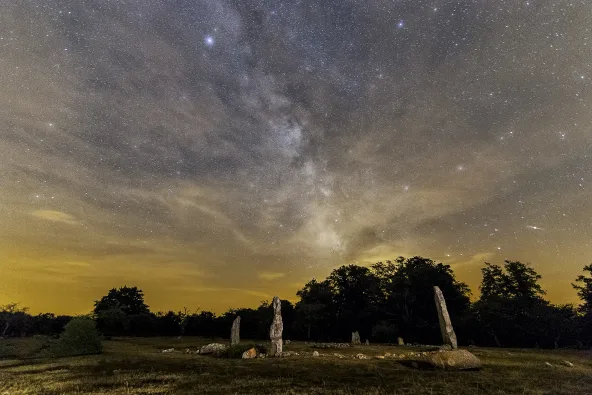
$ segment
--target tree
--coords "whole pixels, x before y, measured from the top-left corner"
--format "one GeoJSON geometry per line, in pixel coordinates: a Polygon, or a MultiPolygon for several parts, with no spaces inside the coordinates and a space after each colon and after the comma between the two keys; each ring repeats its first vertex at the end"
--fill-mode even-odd
{"type": "Polygon", "coordinates": [[[505,260],[503,267],[487,263],[482,270],[483,278],[481,286],[481,297],[474,305],[475,321],[474,325],[480,344],[516,347],[553,347],[560,344],[572,331],[566,326],[564,331],[554,326],[560,324],[565,325],[571,313],[569,306],[554,306],[543,298],[545,292],[538,282],[542,277],[534,269],[518,261],[505,260]]]}
{"type": "Polygon", "coordinates": [[[572,287],[577,290],[577,294],[583,303],[581,309],[586,313],[592,313],[592,263],[583,268],[584,272],[588,272],[587,276],[583,275],[579,275],[576,279],[575,283],[572,284],[572,287]]]}
{"type": "Polygon", "coordinates": [[[296,329],[308,340],[313,338],[318,339],[330,339],[333,334],[334,324],[336,321],[335,309],[332,290],[329,283],[325,281],[320,282],[315,279],[311,279],[302,289],[297,292],[297,296],[300,297],[300,301],[296,303],[296,329]]]}
{"type": "Polygon", "coordinates": [[[29,307],[19,307],[19,303],[10,303],[0,307],[0,338],[8,336],[19,336],[23,337],[27,335],[29,331],[33,328],[33,322],[32,318],[28,313],[29,307]]]}
{"type": "Polygon", "coordinates": [[[340,322],[338,335],[342,338],[347,339],[351,332],[359,331],[362,337],[368,338],[371,333],[377,310],[377,303],[380,296],[377,279],[369,268],[355,265],[346,265],[333,270],[326,280],[333,296],[333,302],[335,307],[336,317],[340,322]]]}
{"type": "Polygon", "coordinates": [[[144,302],[144,292],[136,287],[131,287],[123,286],[118,289],[114,288],[109,291],[107,295],[102,297],[99,301],[95,301],[94,313],[98,314],[102,311],[113,309],[120,309],[125,315],[135,315],[145,313],[149,313],[149,307],[144,302]]]}
{"type": "MultiPolygon", "coordinates": [[[[416,256],[409,258],[399,257],[394,261],[379,262],[372,266],[372,270],[380,288],[379,295],[379,303],[380,312],[386,320],[380,323],[381,329],[387,328],[396,328],[401,336],[412,341],[424,343],[435,343],[441,340],[437,311],[435,306],[433,286],[438,285],[445,296],[448,310],[454,324],[460,324],[464,322],[469,311],[470,301],[469,297],[470,291],[467,285],[461,282],[457,281],[450,266],[435,262],[430,259],[416,256]]],[[[459,340],[465,338],[461,325],[455,325],[458,329],[459,340]]]]}
{"type": "Polygon", "coordinates": [[[500,298],[516,298],[541,299],[545,292],[537,281],[542,278],[535,270],[519,261],[513,261],[505,260],[503,269],[497,265],[495,265],[485,262],[486,267],[482,269],[483,278],[481,286],[481,299],[500,298]]]}

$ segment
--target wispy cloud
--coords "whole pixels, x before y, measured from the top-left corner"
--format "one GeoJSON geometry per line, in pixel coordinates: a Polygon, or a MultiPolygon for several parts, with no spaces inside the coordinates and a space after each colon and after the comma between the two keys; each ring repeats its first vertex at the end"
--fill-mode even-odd
{"type": "Polygon", "coordinates": [[[63,212],[51,210],[37,210],[31,213],[35,217],[49,221],[62,223],[70,225],[78,225],[80,222],[73,216],[69,214],[63,212]]]}
{"type": "Polygon", "coordinates": [[[258,278],[268,281],[276,280],[282,278],[286,276],[286,273],[276,272],[263,272],[258,274],[258,278]]]}

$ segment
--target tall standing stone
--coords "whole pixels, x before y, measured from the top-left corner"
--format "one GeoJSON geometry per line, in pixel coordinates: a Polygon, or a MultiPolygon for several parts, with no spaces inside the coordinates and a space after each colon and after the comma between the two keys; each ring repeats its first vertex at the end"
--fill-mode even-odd
{"type": "Polygon", "coordinates": [[[278,356],[282,355],[283,343],[282,339],[283,325],[281,313],[281,302],[278,296],[274,296],[272,304],[274,311],[274,315],[270,330],[271,347],[270,356],[278,356]]]}
{"type": "Polygon", "coordinates": [[[450,345],[453,349],[457,349],[457,339],[447,309],[446,303],[442,292],[438,286],[434,286],[434,297],[438,313],[439,323],[444,344],[450,345]]]}
{"type": "Polygon", "coordinates": [[[237,316],[233,322],[231,330],[231,345],[236,345],[240,343],[240,325],[241,317],[237,316]]]}
{"type": "Polygon", "coordinates": [[[361,341],[360,336],[358,331],[354,332],[352,332],[352,339],[351,341],[352,345],[360,345],[361,343],[361,341]]]}

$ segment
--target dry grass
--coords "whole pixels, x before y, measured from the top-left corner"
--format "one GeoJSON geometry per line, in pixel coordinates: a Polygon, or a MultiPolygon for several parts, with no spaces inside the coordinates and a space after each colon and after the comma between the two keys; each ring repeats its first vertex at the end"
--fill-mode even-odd
{"type": "MultiPolygon", "coordinates": [[[[36,347],[32,339],[6,342],[0,347],[0,394],[200,394],[533,394],[592,394],[592,353],[580,351],[513,350],[476,348],[472,351],[483,360],[484,369],[479,372],[416,371],[399,365],[395,360],[357,360],[332,357],[298,357],[246,360],[222,359],[183,353],[186,348],[194,349],[211,341],[196,338],[174,339],[167,338],[121,339],[105,341],[105,352],[101,355],[55,359],[34,358],[36,347]],[[161,349],[175,347],[175,353],[163,354],[161,349]],[[575,366],[570,368],[562,365],[563,360],[570,360],[575,366]],[[544,362],[550,362],[553,366],[546,366],[544,362]]],[[[370,356],[410,351],[410,348],[391,346],[359,346],[354,349],[317,350],[323,354],[354,354],[360,352],[370,356]]],[[[302,343],[292,343],[285,350],[298,351],[314,351],[302,343]]]]}

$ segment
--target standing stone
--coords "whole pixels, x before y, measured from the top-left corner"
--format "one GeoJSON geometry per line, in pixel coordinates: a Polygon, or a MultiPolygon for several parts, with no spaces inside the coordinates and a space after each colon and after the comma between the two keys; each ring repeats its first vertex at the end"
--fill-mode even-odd
{"type": "Polygon", "coordinates": [[[281,356],[283,347],[282,336],[283,329],[283,325],[281,313],[281,302],[278,296],[274,296],[272,304],[274,311],[274,315],[270,330],[271,347],[270,356],[281,356]]]}
{"type": "Polygon", "coordinates": [[[352,339],[351,341],[352,345],[360,345],[361,343],[359,332],[355,331],[357,332],[352,332],[352,339]]]}
{"type": "Polygon", "coordinates": [[[366,339],[365,344],[367,346],[371,345],[370,344],[369,339],[366,339]]]}
{"type": "Polygon", "coordinates": [[[240,325],[241,317],[237,316],[233,322],[231,330],[231,345],[236,345],[240,343],[240,325]]]}
{"type": "Polygon", "coordinates": [[[457,340],[447,309],[445,300],[441,290],[440,290],[438,286],[434,286],[434,297],[438,313],[439,322],[444,345],[445,344],[451,345],[452,349],[457,349],[457,340]]]}
{"type": "Polygon", "coordinates": [[[405,345],[404,341],[402,337],[398,337],[398,344],[399,346],[403,346],[405,345]]]}

